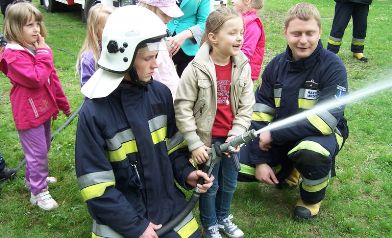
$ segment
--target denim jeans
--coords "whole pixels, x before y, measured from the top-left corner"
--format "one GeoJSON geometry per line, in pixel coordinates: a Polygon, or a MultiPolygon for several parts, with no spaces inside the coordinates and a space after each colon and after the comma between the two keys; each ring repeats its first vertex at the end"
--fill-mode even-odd
{"type": "MultiPolygon", "coordinates": [[[[201,194],[199,202],[200,215],[200,219],[203,227],[206,229],[211,226],[217,224],[218,220],[220,221],[226,218],[230,215],[230,207],[233,196],[236,189],[238,172],[236,168],[233,160],[234,156],[238,156],[240,154],[231,154],[230,158],[226,156],[222,157],[219,163],[217,163],[213,169],[212,174],[215,178],[212,187],[205,193],[201,194]]],[[[212,143],[218,141],[222,143],[226,140],[223,137],[218,139],[213,139],[212,143]]]]}

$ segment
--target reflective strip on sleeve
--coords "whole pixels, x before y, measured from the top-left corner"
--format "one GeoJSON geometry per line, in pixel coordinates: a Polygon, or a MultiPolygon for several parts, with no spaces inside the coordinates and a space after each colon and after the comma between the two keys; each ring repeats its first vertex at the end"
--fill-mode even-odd
{"type": "Polygon", "coordinates": [[[261,112],[266,113],[272,115],[276,114],[275,113],[275,109],[265,104],[260,103],[256,103],[255,105],[254,103],[253,110],[255,112],[261,112]]]}
{"type": "Polygon", "coordinates": [[[172,228],[178,233],[181,238],[187,238],[189,237],[196,232],[199,226],[196,220],[193,216],[192,212],[185,217],[183,221],[181,221],[176,227],[172,228]]]}
{"type": "Polygon", "coordinates": [[[327,180],[319,184],[315,185],[305,185],[303,182],[301,186],[305,191],[310,192],[316,192],[320,191],[326,187],[327,187],[329,180],[328,178],[327,180]]]}
{"type": "Polygon", "coordinates": [[[330,152],[318,143],[313,141],[303,141],[301,142],[291,150],[288,152],[288,156],[289,155],[300,150],[308,150],[313,151],[322,155],[326,157],[328,157],[330,156],[330,152]]]}
{"type": "Polygon", "coordinates": [[[250,176],[255,176],[255,168],[245,164],[243,164],[241,162],[240,166],[240,170],[239,172],[243,174],[252,175],[250,176]]]}
{"type": "Polygon", "coordinates": [[[99,224],[94,220],[93,219],[92,237],[95,238],[116,238],[121,238],[123,237],[108,226],[106,225],[99,224]]]}
{"type": "Polygon", "coordinates": [[[331,36],[329,36],[328,43],[332,45],[339,46],[342,44],[342,39],[333,37],[331,36]]]}
{"type": "Polygon", "coordinates": [[[335,129],[337,125],[337,121],[335,117],[330,113],[329,112],[325,112],[320,114],[308,116],[307,118],[312,125],[320,131],[323,135],[327,135],[332,134],[335,129]]]}
{"type": "Polygon", "coordinates": [[[102,196],[105,191],[107,187],[114,186],[115,184],[115,178],[112,170],[108,171],[103,171],[99,172],[91,173],[78,177],[78,184],[81,191],[81,194],[84,201],[86,201],[90,199],[102,196]]]}
{"type": "Polygon", "coordinates": [[[271,122],[273,120],[273,116],[269,114],[260,112],[253,112],[252,114],[252,118],[250,118],[254,121],[260,121],[271,122]]]}
{"type": "Polygon", "coordinates": [[[180,132],[177,132],[175,135],[168,139],[166,144],[167,146],[168,153],[169,155],[175,151],[181,148],[186,148],[187,146],[187,144],[184,138],[180,132]]]}
{"type": "Polygon", "coordinates": [[[364,43],[365,39],[363,39],[353,38],[352,41],[352,45],[359,46],[364,46],[364,43]]]}
{"type": "Polygon", "coordinates": [[[167,133],[167,116],[165,115],[160,115],[148,121],[150,132],[151,130],[151,136],[154,144],[160,143],[161,142],[165,140],[167,133]]]}
{"type": "Polygon", "coordinates": [[[131,129],[127,129],[116,134],[113,138],[109,139],[106,140],[106,144],[108,148],[108,153],[109,161],[112,162],[117,162],[126,159],[126,155],[131,153],[135,153],[138,151],[137,146],[134,135],[131,129]]]}

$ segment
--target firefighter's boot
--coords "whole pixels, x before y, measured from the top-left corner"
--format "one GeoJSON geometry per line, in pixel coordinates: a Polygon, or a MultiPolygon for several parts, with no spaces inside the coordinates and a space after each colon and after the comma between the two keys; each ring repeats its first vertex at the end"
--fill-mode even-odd
{"type": "Polygon", "coordinates": [[[303,199],[299,199],[295,207],[294,212],[294,216],[295,218],[304,219],[310,219],[316,216],[319,212],[321,201],[315,204],[306,204],[301,200],[303,199]]]}

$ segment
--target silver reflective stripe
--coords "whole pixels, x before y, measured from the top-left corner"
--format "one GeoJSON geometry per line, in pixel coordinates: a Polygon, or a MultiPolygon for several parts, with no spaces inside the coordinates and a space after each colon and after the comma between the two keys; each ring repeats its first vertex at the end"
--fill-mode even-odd
{"type": "Polygon", "coordinates": [[[127,129],[116,134],[113,138],[105,140],[109,150],[116,150],[121,147],[121,145],[125,142],[133,140],[135,140],[134,134],[133,133],[131,129],[127,129]]]}
{"type": "Polygon", "coordinates": [[[363,42],[366,40],[364,39],[352,38],[352,41],[359,42],[363,42]]]}
{"type": "Polygon", "coordinates": [[[280,98],[281,97],[282,89],[283,88],[276,88],[278,89],[274,89],[274,95],[275,99],[276,97],[280,98]]]}
{"type": "Polygon", "coordinates": [[[317,113],[317,117],[318,115],[332,130],[333,131],[336,127],[338,123],[337,119],[329,112],[327,111],[321,113],[317,113]]]}
{"type": "Polygon", "coordinates": [[[329,35],[329,39],[331,39],[331,40],[339,42],[342,41],[342,38],[338,38],[330,36],[329,35]]]}
{"type": "Polygon", "coordinates": [[[109,227],[110,226],[99,224],[94,220],[93,221],[93,228],[92,232],[98,236],[108,238],[121,238],[124,236],[122,236],[109,227]]]}
{"type": "Polygon", "coordinates": [[[149,125],[150,132],[153,132],[157,130],[166,126],[167,126],[167,116],[165,115],[161,115],[159,116],[154,118],[148,121],[149,125]]]}
{"type": "Polygon", "coordinates": [[[105,171],[97,172],[86,174],[82,176],[78,177],[78,184],[80,188],[81,189],[97,184],[103,183],[106,182],[115,182],[115,179],[114,174],[112,170],[108,170],[110,171],[105,171]]]}
{"type": "Polygon", "coordinates": [[[193,214],[191,211],[178,225],[173,228],[173,230],[177,232],[190,221],[193,219],[193,214]]]}
{"type": "Polygon", "coordinates": [[[168,139],[167,144],[167,150],[169,151],[173,149],[174,147],[178,145],[184,141],[184,139],[183,135],[179,132],[177,132],[174,136],[168,139]]]}
{"type": "Polygon", "coordinates": [[[329,174],[327,176],[320,179],[314,180],[307,179],[305,178],[301,175],[303,184],[306,185],[310,186],[314,186],[320,184],[324,182],[330,178],[331,178],[331,172],[329,172],[329,174]]]}
{"type": "Polygon", "coordinates": [[[275,114],[275,109],[265,104],[260,103],[256,103],[255,105],[254,103],[253,110],[255,112],[262,112],[273,115],[275,114]]]}

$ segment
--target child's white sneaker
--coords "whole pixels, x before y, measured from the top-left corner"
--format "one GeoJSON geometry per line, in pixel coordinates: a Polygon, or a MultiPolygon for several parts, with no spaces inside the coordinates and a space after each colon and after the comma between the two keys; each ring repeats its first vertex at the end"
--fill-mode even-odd
{"type": "Polygon", "coordinates": [[[34,205],[36,205],[42,209],[45,210],[52,210],[58,207],[58,203],[52,198],[48,190],[44,190],[44,191],[36,195],[31,194],[30,202],[34,205]]]}
{"type": "Polygon", "coordinates": [[[47,176],[46,181],[48,184],[53,184],[57,182],[57,178],[55,177],[48,177],[47,176]]]}
{"type": "Polygon", "coordinates": [[[229,216],[221,221],[218,221],[218,224],[219,230],[223,231],[228,237],[233,238],[242,238],[244,237],[244,233],[243,232],[237,225],[232,222],[233,217],[234,216],[230,215],[229,216]]]}

